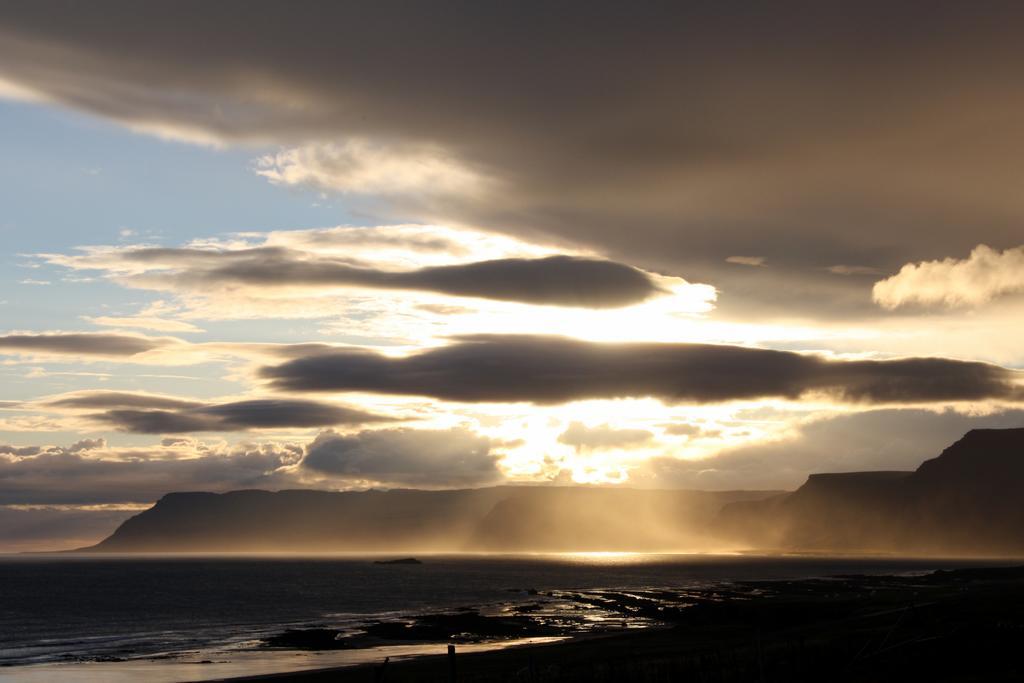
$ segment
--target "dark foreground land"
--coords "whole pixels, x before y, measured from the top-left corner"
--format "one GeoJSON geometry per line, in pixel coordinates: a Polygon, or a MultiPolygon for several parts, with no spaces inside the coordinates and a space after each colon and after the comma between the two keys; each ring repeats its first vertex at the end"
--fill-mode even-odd
{"type": "MultiPolygon", "coordinates": [[[[847,576],[813,580],[749,582],[687,592],[606,593],[624,615],[654,617],[666,628],[587,637],[562,643],[456,656],[455,681],[696,681],[702,682],[765,681],[1024,681],[1024,567],[944,571],[917,577],[847,576]]],[[[260,680],[358,682],[452,681],[447,657],[442,655],[380,665],[269,676],[260,680]]]]}

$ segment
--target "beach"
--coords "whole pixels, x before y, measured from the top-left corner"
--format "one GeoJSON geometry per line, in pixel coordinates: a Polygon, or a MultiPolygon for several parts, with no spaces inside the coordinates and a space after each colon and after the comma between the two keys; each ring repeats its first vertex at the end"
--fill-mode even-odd
{"type": "Polygon", "coordinates": [[[943,571],[923,576],[878,577],[856,576],[763,584],[763,595],[744,604],[734,600],[700,605],[669,628],[578,638],[566,642],[457,655],[453,658],[443,655],[347,668],[245,678],[236,680],[273,680],[365,682],[376,681],[704,681],[1019,681],[1024,669],[1018,650],[1024,630],[1024,567],[943,571]]]}

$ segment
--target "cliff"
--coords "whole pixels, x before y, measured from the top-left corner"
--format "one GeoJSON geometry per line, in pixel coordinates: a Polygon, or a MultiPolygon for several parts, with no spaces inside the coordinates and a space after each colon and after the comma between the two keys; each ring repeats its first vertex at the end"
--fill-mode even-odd
{"type": "Polygon", "coordinates": [[[1024,429],[1000,430],[974,430],[913,472],[877,472],[812,475],[798,491],[771,499],[725,506],[717,523],[724,534],[748,544],[794,550],[967,555],[1024,555],[1024,429]]]}

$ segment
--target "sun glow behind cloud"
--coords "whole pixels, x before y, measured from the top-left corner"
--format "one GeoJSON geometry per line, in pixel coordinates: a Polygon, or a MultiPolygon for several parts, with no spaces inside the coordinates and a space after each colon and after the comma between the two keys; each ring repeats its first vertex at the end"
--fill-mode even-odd
{"type": "Polygon", "coordinates": [[[475,423],[475,429],[504,444],[504,455],[499,464],[509,479],[524,482],[549,481],[566,483],[615,485],[635,481],[634,471],[644,468],[653,457],[695,461],[711,458],[720,450],[782,438],[792,430],[787,420],[777,418],[791,415],[793,408],[781,403],[751,402],[706,406],[668,406],[655,399],[579,400],[559,406],[540,408],[531,406],[498,404],[475,406],[471,409],[452,405],[441,413],[463,415],[475,423]],[[624,445],[575,447],[561,438],[574,423],[585,428],[619,431],[650,432],[650,439],[624,445]],[[775,405],[775,420],[754,417],[755,409],[765,410],[766,405],[775,405]]]}
{"type": "MultiPolygon", "coordinates": [[[[244,286],[214,282],[198,287],[187,274],[213,257],[224,259],[246,258],[255,250],[284,250],[302,266],[310,257],[343,259],[364,268],[382,269],[386,272],[506,259],[540,259],[560,254],[593,259],[592,252],[566,250],[472,230],[426,225],[396,225],[367,228],[344,227],[260,234],[242,232],[232,239],[195,241],[176,250],[159,249],[153,245],[88,246],[74,254],[44,253],[37,258],[48,264],[77,271],[97,272],[121,285],[173,295],[175,304],[165,306],[176,311],[180,329],[188,329],[194,320],[281,318],[319,318],[326,333],[384,340],[390,345],[419,345],[437,343],[438,338],[462,334],[542,331],[601,341],[637,339],[670,341],[691,338],[697,329],[691,320],[713,310],[717,294],[712,286],[652,273],[646,275],[660,293],[636,304],[615,309],[614,318],[605,311],[569,306],[550,307],[418,291],[394,291],[364,288],[357,285],[306,284],[302,283],[244,286]]],[[[152,327],[151,315],[144,309],[135,325],[152,327]]],[[[98,320],[121,321],[129,327],[131,316],[107,317],[98,320]]],[[[175,327],[175,321],[165,320],[164,327],[175,327]]]]}
{"type": "MultiPolygon", "coordinates": [[[[878,354],[863,350],[882,334],[877,327],[837,327],[799,322],[749,323],[715,316],[718,293],[712,286],[647,272],[659,293],[641,302],[611,310],[539,305],[419,291],[388,291],[362,287],[300,284],[293,286],[203,286],[166,276],[210,259],[233,258],[258,250],[280,250],[305,257],[344,259],[364,267],[398,271],[509,258],[537,259],[559,254],[594,258],[593,251],[567,249],[479,231],[433,225],[400,224],[361,228],[345,226],[322,229],[245,233],[199,240],[163,251],[155,245],[121,245],[80,248],[77,253],[45,253],[37,259],[51,267],[95,273],[117,284],[140,290],[154,290],[162,297],[132,313],[94,318],[95,324],[199,333],[223,320],[311,319],[326,343],[368,347],[396,359],[428,348],[445,346],[461,335],[538,333],[599,342],[680,342],[835,349],[834,357],[871,358],[878,354]],[[862,345],[853,353],[843,347],[857,342],[862,345]]],[[[671,406],[654,399],[581,400],[553,406],[514,404],[459,404],[425,398],[346,392],[342,402],[403,420],[410,428],[436,431],[466,430],[490,439],[498,469],[508,481],[617,485],[627,483],[658,486],[651,463],[666,461],[706,463],[712,473],[718,453],[792,439],[806,411],[837,414],[855,409],[826,400],[805,400],[798,408],[783,401],[736,401],[719,405],[671,406]],[[574,447],[562,437],[574,423],[582,429],[649,433],[651,438],[622,445],[574,447]],[[751,418],[753,412],[771,410],[770,418],[751,418]]],[[[286,346],[160,339],[148,349],[116,361],[170,365],[228,361],[235,365],[228,374],[250,390],[215,398],[219,404],[263,398],[253,380],[250,364],[271,363],[286,346]]],[[[88,432],[97,426],[78,413],[56,412],[42,418],[21,414],[4,419],[8,431],[38,430],[45,427],[88,432]]],[[[293,463],[277,471],[308,485],[372,486],[373,479],[338,481],[328,474],[306,472],[293,463]]],[[[285,442],[311,436],[308,428],[251,427],[263,439],[285,442]]],[[[61,361],[44,349],[27,354],[31,360],[61,361]]],[[[335,426],[340,435],[359,435],[362,426],[335,426]]],[[[149,344],[143,335],[118,333],[127,342],[149,344]]]]}

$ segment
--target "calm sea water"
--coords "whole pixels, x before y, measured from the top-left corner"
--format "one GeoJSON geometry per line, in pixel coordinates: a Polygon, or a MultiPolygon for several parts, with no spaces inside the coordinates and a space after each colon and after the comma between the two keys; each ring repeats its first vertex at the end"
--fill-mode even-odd
{"type": "MultiPolygon", "coordinates": [[[[850,573],[889,574],[978,565],[961,561],[840,558],[582,554],[537,556],[421,556],[424,565],[377,565],[368,557],[166,557],[0,556],[0,679],[47,680],[37,676],[41,665],[62,666],[62,677],[72,681],[74,672],[127,670],[127,664],[108,660],[171,662],[209,656],[223,664],[253,649],[259,638],[289,626],[321,625],[347,628],[375,619],[465,607],[483,607],[531,600],[526,591],[663,588],[687,588],[721,581],[809,577],[850,573]]],[[[117,676],[102,672],[95,680],[115,680],[117,676]]]]}

